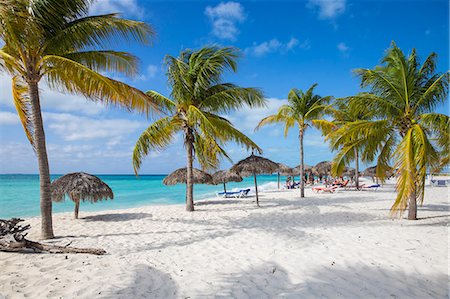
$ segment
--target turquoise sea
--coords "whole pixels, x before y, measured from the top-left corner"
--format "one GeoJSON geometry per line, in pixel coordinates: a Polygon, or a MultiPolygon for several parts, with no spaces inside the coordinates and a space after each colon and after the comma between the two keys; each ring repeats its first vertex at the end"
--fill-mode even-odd
{"type": "MultiPolygon", "coordinates": [[[[138,177],[131,175],[97,175],[111,187],[114,193],[114,200],[101,201],[94,204],[87,202],[81,203],[80,210],[81,216],[83,211],[96,211],[114,209],[121,209],[149,205],[159,205],[180,204],[185,202],[185,185],[181,184],[173,186],[166,186],[161,183],[165,175],[142,175],[138,177]]],[[[38,216],[40,212],[39,207],[39,175],[13,174],[0,175],[0,218],[21,217],[27,217],[38,216]]],[[[223,191],[223,185],[194,185],[194,199],[202,199],[215,196],[215,192],[223,191]]],[[[259,190],[277,189],[277,175],[262,175],[258,177],[258,186],[259,190]]],[[[239,190],[249,188],[253,191],[253,178],[249,177],[238,183],[231,183],[227,184],[227,191],[239,190]]],[[[73,211],[74,206],[72,201],[66,199],[64,203],[53,203],[53,212],[64,212],[73,211]]],[[[61,175],[52,175],[51,180],[57,179],[61,175]]],[[[281,177],[282,183],[285,178],[281,177]]]]}

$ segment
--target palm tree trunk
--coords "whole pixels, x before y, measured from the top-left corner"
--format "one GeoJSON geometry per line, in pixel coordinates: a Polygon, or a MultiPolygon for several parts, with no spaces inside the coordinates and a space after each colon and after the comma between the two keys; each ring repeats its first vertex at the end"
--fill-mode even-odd
{"type": "Polygon", "coordinates": [[[79,211],[80,201],[77,199],[75,202],[74,217],[76,219],[78,219],[79,211]]]}
{"type": "Polygon", "coordinates": [[[256,196],[256,203],[258,207],[260,206],[259,203],[258,191],[257,182],[256,173],[253,173],[254,179],[255,188],[256,196]]]}
{"type": "Polygon", "coordinates": [[[300,149],[300,192],[301,198],[304,198],[304,160],[303,141],[304,133],[303,129],[300,129],[299,131],[300,149]]]}
{"type": "Polygon", "coordinates": [[[355,147],[355,183],[356,189],[359,189],[359,154],[357,149],[355,147]]]}
{"type": "Polygon", "coordinates": [[[52,206],[50,182],[50,177],[48,159],[46,149],[46,145],[44,129],[41,111],[39,93],[38,85],[37,81],[29,81],[28,83],[30,95],[30,99],[33,115],[32,121],[34,130],[33,135],[33,139],[38,160],[40,187],[40,199],[41,221],[41,239],[49,239],[54,238],[52,223],[52,206]]]}
{"type": "Polygon", "coordinates": [[[417,208],[416,193],[414,189],[414,192],[411,193],[408,204],[408,220],[417,220],[417,208]]]}
{"type": "Polygon", "coordinates": [[[187,167],[186,190],[186,211],[194,211],[193,194],[193,143],[194,139],[192,131],[189,127],[185,131],[185,143],[187,158],[187,167]]]}

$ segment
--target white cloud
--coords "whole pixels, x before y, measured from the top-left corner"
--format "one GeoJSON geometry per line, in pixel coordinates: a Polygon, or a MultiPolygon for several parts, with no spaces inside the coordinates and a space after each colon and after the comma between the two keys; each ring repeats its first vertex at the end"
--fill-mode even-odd
{"type": "Polygon", "coordinates": [[[140,75],[136,78],[136,80],[141,81],[145,81],[149,79],[155,78],[157,74],[158,74],[160,70],[157,65],[151,64],[149,64],[146,69],[146,72],[140,75]]]}
{"type": "Polygon", "coordinates": [[[132,16],[139,18],[142,18],[144,15],[144,9],[138,5],[137,0],[96,0],[90,8],[89,15],[96,15],[112,13],[120,13],[125,15],[132,16]]]}
{"type": "Polygon", "coordinates": [[[16,113],[0,111],[0,125],[15,125],[20,123],[20,121],[16,113]]]}
{"type": "Polygon", "coordinates": [[[280,106],[287,103],[286,99],[270,98],[266,99],[266,107],[254,108],[246,107],[240,110],[233,113],[229,116],[224,116],[232,122],[235,127],[248,133],[252,133],[259,122],[263,118],[276,113],[280,106]]]}
{"type": "Polygon", "coordinates": [[[155,65],[150,64],[149,66],[148,64],[147,70],[147,74],[149,78],[154,78],[158,72],[158,67],[155,65]]]}
{"type": "Polygon", "coordinates": [[[299,43],[299,42],[296,38],[292,37],[287,43],[286,45],[286,49],[289,50],[290,50],[296,47],[299,43]]]}
{"type": "Polygon", "coordinates": [[[275,38],[268,41],[265,41],[258,44],[254,42],[252,46],[245,49],[245,52],[251,54],[255,56],[263,56],[267,54],[279,52],[280,53],[285,53],[293,50],[298,47],[305,49],[309,48],[309,43],[310,42],[306,41],[300,44],[298,39],[293,37],[285,43],[280,42],[279,40],[275,38]]]}
{"type": "MultiPolygon", "coordinates": [[[[59,111],[64,112],[75,112],[90,115],[95,115],[101,112],[105,106],[98,102],[91,101],[81,96],[68,94],[63,94],[51,89],[42,81],[39,86],[40,88],[40,94],[41,106],[43,110],[59,111]]],[[[12,97],[11,84],[11,78],[7,76],[0,76],[0,105],[4,105],[11,108],[14,108],[12,97]]]]}
{"type": "Polygon", "coordinates": [[[319,11],[319,18],[322,19],[333,19],[340,15],[344,13],[346,8],[346,0],[309,0],[307,7],[314,9],[318,9],[319,11]]]}
{"type": "Polygon", "coordinates": [[[118,138],[121,136],[125,136],[134,132],[140,128],[144,128],[145,124],[137,121],[133,121],[125,119],[96,119],[64,113],[44,113],[44,118],[48,123],[49,129],[67,141],[86,140],[99,139],[118,138]]]}
{"type": "Polygon", "coordinates": [[[209,19],[212,23],[213,27],[212,32],[215,36],[222,39],[235,41],[239,31],[237,27],[237,23],[241,23],[245,21],[246,17],[243,6],[239,3],[231,1],[229,2],[222,2],[216,6],[207,6],[205,10],[205,14],[209,19]]]}
{"type": "Polygon", "coordinates": [[[254,45],[250,48],[249,48],[251,53],[256,56],[262,56],[266,54],[275,52],[279,50],[282,45],[277,39],[271,39],[273,40],[263,42],[259,44],[254,43],[254,45]]]}
{"type": "Polygon", "coordinates": [[[345,56],[347,56],[350,50],[351,50],[349,46],[347,46],[344,42],[340,42],[337,46],[337,49],[345,56]]]}

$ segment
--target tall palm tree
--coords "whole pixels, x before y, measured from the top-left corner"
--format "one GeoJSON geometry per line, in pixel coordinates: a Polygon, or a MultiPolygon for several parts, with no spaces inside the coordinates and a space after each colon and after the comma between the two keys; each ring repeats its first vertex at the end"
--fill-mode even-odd
{"type": "Polygon", "coordinates": [[[167,56],[165,62],[168,68],[167,73],[169,85],[172,87],[170,99],[154,91],[148,91],[147,94],[165,105],[167,115],[150,125],[139,138],[135,146],[132,159],[136,175],[141,165],[143,157],[153,150],[158,151],[168,146],[178,132],[182,132],[186,151],[187,165],[186,196],[186,211],[193,211],[193,166],[194,154],[203,170],[218,168],[220,156],[230,159],[223,148],[224,142],[233,141],[250,149],[261,151],[256,144],[236,128],[225,118],[219,115],[244,106],[256,107],[266,105],[261,91],[254,88],[245,88],[229,83],[222,83],[222,77],[225,70],[237,71],[237,49],[228,47],[222,48],[213,46],[194,51],[190,50],[182,51],[178,58],[167,56]]]}
{"type": "Polygon", "coordinates": [[[389,167],[389,162],[393,161],[397,170],[397,197],[391,209],[392,214],[402,214],[408,207],[408,219],[417,220],[417,202],[423,203],[426,173],[428,169],[437,169],[441,166],[440,162],[446,163],[443,157],[444,152],[447,158],[449,146],[448,142],[449,116],[433,112],[436,106],[445,102],[448,92],[448,86],[450,79],[450,72],[436,73],[436,53],[431,53],[421,65],[414,48],[408,57],[393,43],[382,60],[382,65],[372,69],[359,69],[355,72],[361,79],[361,87],[370,90],[348,98],[348,104],[373,110],[378,118],[374,120],[361,120],[350,123],[337,130],[336,134],[347,140],[352,139],[359,140],[352,145],[364,147],[363,160],[377,160],[377,176],[383,180],[389,167]]]}
{"type": "Polygon", "coordinates": [[[335,132],[340,128],[351,122],[373,119],[374,115],[373,111],[364,106],[349,105],[344,99],[337,99],[332,107],[329,108],[328,113],[334,118],[331,120],[325,120],[325,119],[313,121],[316,126],[320,128],[328,141],[330,141],[330,145],[333,151],[337,151],[337,153],[333,160],[331,172],[334,175],[339,176],[344,172],[345,168],[351,161],[355,161],[355,182],[356,188],[359,188],[359,168],[360,154],[363,149],[361,146],[355,145],[355,143],[360,143],[362,137],[356,138],[353,136],[347,140],[335,132]]]}
{"type": "Polygon", "coordinates": [[[146,113],[157,106],[148,95],[123,83],[104,76],[99,72],[107,72],[134,75],[137,70],[137,58],[126,52],[103,50],[104,46],[120,39],[133,40],[146,44],[154,31],[144,23],[120,18],[115,14],[87,16],[92,0],[3,0],[4,4],[0,10],[0,35],[3,45],[0,50],[0,70],[8,73],[12,78],[12,88],[13,100],[26,134],[38,158],[40,183],[41,237],[45,239],[53,237],[52,218],[52,205],[50,187],[50,177],[40,99],[39,84],[44,79],[49,87],[64,92],[82,95],[89,99],[140,111],[146,113]]]}
{"type": "Polygon", "coordinates": [[[329,96],[324,97],[314,94],[314,89],[318,84],[314,84],[305,92],[299,89],[292,89],[288,95],[288,104],[281,106],[276,114],[263,118],[257,126],[255,130],[259,129],[264,125],[274,123],[285,123],[284,135],[286,138],[290,128],[294,127],[296,123],[299,131],[300,151],[300,165],[301,197],[304,197],[304,156],[303,141],[305,132],[307,128],[313,125],[313,121],[319,119],[325,112],[331,99],[329,96]]]}

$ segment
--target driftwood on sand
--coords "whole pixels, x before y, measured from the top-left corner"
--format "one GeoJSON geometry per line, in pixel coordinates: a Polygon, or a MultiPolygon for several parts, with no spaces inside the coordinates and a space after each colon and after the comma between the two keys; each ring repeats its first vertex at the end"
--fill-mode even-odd
{"type": "Polygon", "coordinates": [[[0,219],[0,251],[13,252],[21,252],[25,253],[29,252],[33,252],[37,253],[41,252],[56,253],[84,253],[98,255],[102,255],[106,253],[106,251],[102,249],[88,248],[79,248],[69,247],[70,243],[65,246],[60,246],[49,244],[45,244],[29,240],[24,237],[28,234],[24,232],[30,229],[30,225],[20,225],[19,223],[23,221],[23,219],[13,218],[9,220],[0,219]]]}

